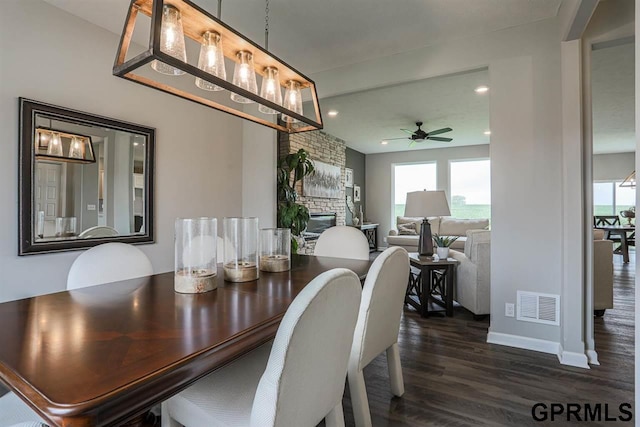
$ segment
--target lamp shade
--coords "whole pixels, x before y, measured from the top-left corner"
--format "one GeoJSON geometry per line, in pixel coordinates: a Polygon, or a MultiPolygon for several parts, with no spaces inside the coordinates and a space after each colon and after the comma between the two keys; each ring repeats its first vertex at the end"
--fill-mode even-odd
{"type": "Polygon", "coordinates": [[[407,193],[405,209],[405,216],[412,217],[450,216],[451,215],[445,192],[441,190],[433,191],[428,191],[416,191],[407,193]]]}

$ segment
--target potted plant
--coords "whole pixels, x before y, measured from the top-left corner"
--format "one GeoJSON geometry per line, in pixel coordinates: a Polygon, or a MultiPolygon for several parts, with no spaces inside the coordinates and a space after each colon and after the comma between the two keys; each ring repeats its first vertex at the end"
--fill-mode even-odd
{"type": "Polygon", "coordinates": [[[440,259],[447,259],[449,255],[449,248],[458,238],[458,236],[442,236],[435,234],[433,238],[434,242],[437,247],[436,252],[440,259]]]}
{"type": "Polygon", "coordinates": [[[304,149],[300,149],[295,153],[290,153],[281,160],[278,167],[277,176],[277,195],[278,199],[277,218],[277,226],[280,228],[288,228],[291,230],[292,242],[292,253],[296,253],[298,249],[298,242],[301,238],[301,234],[306,228],[309,218],[309,213],[308,208],[296,202],[298,195],[296,190],[296,186],[298,182],[315,171],[314,166],[307,153],[304,149]]]}

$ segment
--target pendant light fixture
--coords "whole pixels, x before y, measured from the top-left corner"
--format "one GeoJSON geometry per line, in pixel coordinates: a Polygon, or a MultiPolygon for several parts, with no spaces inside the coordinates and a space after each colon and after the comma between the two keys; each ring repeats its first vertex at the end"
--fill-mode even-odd
{"type": "MultiPolygon", "coordinates": [[[[237,60],[234,71],[233,80],[233,84],[241,88],[254,94],[257,94],[257,89],[256,74],[253,59],[253,54],[248,51],[242,50],[236,53],[237,60]]],[[[256,102],[251,99],[247,98],[236,93],[231,93],[231,99],[236,102],[246,104],[256,102]]]]}
{"type": "MultiPolygon", "coordinates": [[[[261,97],[270,101],[278,105],[282,105],[282,94],[280,85],[279,72],[276,67],[266,67],[264,71],[260,95],[261,97]]],[[[265,15],[265,49],[268,50],[269,26],[269,0],[266,0],[265,15]]],[[[264,105],[260,104],[258,108],[261,113],[275,115],[279,114],[279,111],[275,110],[264,105]]]]}
{"type": "Polygon", "coordinates": [[[49,128],[39,127],[36,130],[36,146],[35,155],[36,159],[46,159],[64,162],[81,163],[95,163],[96,161],[90,136],[81,135],[68,133],[49,128]]]}
{"type": "MultiPolygon", "coordinates": [[[[323,129],[322,119],[315,85],[313,81],[271,53],[188,0],[131,0],[113,69],[115,75],[248,120],[288,133],[292,133],[323,129]],[[135,56],[127,57],[137,21],[140,16],[151,17],[151,30],[148,49],[135,56]],[[239,103],[258,103],[257,108],[247,108],[221,102],[213,92],[220,89],[228,90],[233,100],[239,103]],[[147,71],[149,64],[155,70],[165,74],[176,75],[186,73],[194,77],[195,85],[183,85],[181,79],[163,78],[147,71]],[[185,50],[185,36],[200,44],[200,56],[190,63],[185,50]],[[228,81],[224,65],[225,60],[235,62],[233,77],[228,81]],[[309,117],[301,115],[303,97],[313,111],[309,117]],[[288,89],[283,104],[282,85],[288,89]],[[261,87],[258,93],[257,75],[261,75],[261,87]],[[275,114],[282,114],[283,120],[273,120],[275,114]]],[[[265,31],[268,36],[268,12],[265,31]]]]}
{"type": "MultiPolygon", "coordinates": [[[[166,3],[163,7],[162,12],[160,39],[160,49],[165,53],[175,58],[186,62],[187,60],[182,22],[180,11],[175,7],[166,3]]],[[[172,75],[181,75],[186,73],[175,67],[169,65],[155,59],[151,65],[153,69],[163,74],[172,75]]]]}
{"type": "MultiPolygon", "coordinates": [[[[207,31],[202,35],[202,40],[198,64],[198,68],[203,71],[216,76],[222,79],[226,79],[226,72],[222,47],[222,40],[220,34],[212,31],[207,31]]],[[[224,89],[196,76],[195,84],[201,89],[211,91],[219,91],[224,89]]]]}
{"type": "Polygon", "coordinates": [[[47,155],[52,156],[62,156],[63,154],[61,138],[60,134],[57,132],[52,132],[50,138],[47,150],[47,155]]]}
{"type": "MultiPolygon", "coordinates": [[[[300,83],[293,80],[289,80],[285,91],[284,102],[284,107],[302,116],[303,112],[302,99],[300,87],[300,83]]],[[[285,122],[292,123],[297,123],[300,121],[295,118],[288,115],[283,114],[282,118],[285,122]]]]}
{"type": "Polygon", "coordinates": [[[620,187],[635,188],[636,186],[636,180],[635,169],[631,174],[627,176],[624,180],[619,186],[620,187]]]}
{"type": "Polygon", "coordinates": [[[81,137],[73,136],[71,140],[69,151],[69,157],[76,159],[84,159],[84,144],[81,137]]]}

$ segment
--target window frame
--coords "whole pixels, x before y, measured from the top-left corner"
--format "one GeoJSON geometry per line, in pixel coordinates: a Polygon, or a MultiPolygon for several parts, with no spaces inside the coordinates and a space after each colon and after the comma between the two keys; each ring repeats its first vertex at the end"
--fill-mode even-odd
{"type": "MultiPolygon", "coordinates": [[[[491,184],[492,178],[491,158],[486,156],[481,157],[466,158],[454,159],[449,159],[447,163],[447,168],[448,186],[446,194],[447,194],[449,206],[451,211],[453,194],[452,189],[452,163],[469,162],[485,161],[489,161],[489,179],[490,179],[489,183],[490,201],[489,205],[491,211],[492,203],[492,188],[491,184]]],[[[452,214],[451,218],[455,218],[452,214]]],[[[491,220],[491,217],[488,219],[491,220]]]]}
{"type": "Polygon", "coordinates": [[[396,194],[395,183],[396,179],[395,174],[395,168],[398,166],[416,165],[431,164],[435,165],[435,181],[436,189],[438,189],[438,160],[432,160],[430,161],[425,161],[403,162],[391,163],[391,196],[392,202],[390,205],[390,215],[392,227],[396,224],[395,203],[396,194]]]}

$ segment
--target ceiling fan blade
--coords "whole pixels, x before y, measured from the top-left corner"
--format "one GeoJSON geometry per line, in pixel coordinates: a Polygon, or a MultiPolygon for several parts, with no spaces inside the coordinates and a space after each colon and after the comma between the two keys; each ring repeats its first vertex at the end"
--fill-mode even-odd
{"type": "Polygon", "coordinates": [[[449,132],[453,130],[452,128],[446,127],[448,128],[444,128],[428,132],[428,134],[429,136],[442,134],[443,133],[449,132]]]}
{"type": "Polygon", "coordinates": [[[426,138],[429,140],[439,141],[446,142],[450,142],[454,139],[450,138],[438,137],[430,137],[430,136],[426,138]]]}
{"type": "Polygon", "coordinates": [[[405,132],[411,135],[412,135],[416,132],[406,129],[400,129],[400,130],[405,132]]]}

